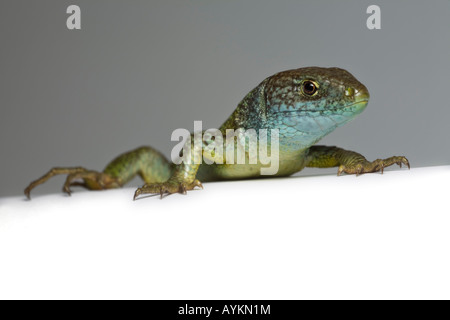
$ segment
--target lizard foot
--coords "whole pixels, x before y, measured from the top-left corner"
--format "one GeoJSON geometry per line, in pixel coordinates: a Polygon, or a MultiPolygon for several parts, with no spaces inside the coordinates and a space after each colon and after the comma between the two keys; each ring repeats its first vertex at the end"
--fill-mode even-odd
{"type": "Polygon", "coordinates": [[[70,196],[72,192],[70,188],[72,186],[80,186],[92,190],[101,190],[105,189],[116,188],[120,186],[117,180],[104,173],[95,171],[87,170],[83,172],[78,172],[69,174],[66,179],[65,183],[63,186],[62,191],[66,193],[70,196]],[[84,182],[74,181],[80,179],[84,182]]]}
{"type": "Polygon", "coordinates": [[[52,177],[56,175],[64,174],[68,175],[65,183],[62,190],[69,195],[71,194],[70,186],[80,186],[90,190],[100,190],[120,187],[120,181],[117,179],[107,174],[90,170],[80,167],[54,167],[42,177],[32,182],[25,188],[24,193],[29,200],[30,198],[30,192],[37,186],[45,182],[52,177]],[[76,181],[74,180],[82,180],[82,182],[76,181]]]}
{"type": "Polygon", "coordinates": [[[339,176],[344,172],[348,174],[354,174],[358,175],[366,173],[379,172],[383,173],[384,169],[385,168],[395,164],[399,165],[401,169],[403,163],[410,169],[410,164],[406,157],[402,156],[394,156],[386,159],[378,159],[372,162],[367,161],[365,160],[361,162],[344,165],[340,165],[337,174],[339,176]]]}
{"type": "Polygon", "coordinates": [[[146,184],[142,187],[137,189],[132,200],[136,200],[139,195],[144,194],[160,194],[162,200],[164,194],[169,194],[178,193],[185,194],[189,191],[194,189],[196,187],[204,188],[199,180],[195,179],[192,183],[185,183],[177,181],[173,181],[169,180],[165,182],[159,183],[146,184]]]}

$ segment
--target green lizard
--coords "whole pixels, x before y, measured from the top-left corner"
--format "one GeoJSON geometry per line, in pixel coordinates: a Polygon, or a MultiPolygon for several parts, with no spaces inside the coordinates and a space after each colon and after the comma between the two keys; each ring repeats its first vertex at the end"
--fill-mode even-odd
{"type": "MultiPolygon", "coordinates": [[[[308,67],[280,72],[267,78],[245,96],[232,114],[219,129],[225,137],[227,129],[278,129],[279,156],[278,171],[274,176],[287,176],[295,173],[306,167],[338,167],[338,173],[359,174],[381,171],[385,168],[394,164],[410,166],[408,160],[402,156],[398,156],[370,161],[360,154],[332,146],[321,146],[315,145],[321,138],[352,119],[364,110],[369,100],[369,93],[366,87],[345,70],[337,68],[308,67]]],[[[81,186],[91,190],[101,190],[121,187],[138,174],[146,184],[135,192],[134,199],[142,194],[161,194],[184,193],[197,187],[204,188],[200,182],[261,177],[260,169],[266,166],[261,163],[231,164],[224,156],[222,163],[205,164],[186,161],[176,165],[168,160],[158,151],[150,147],[141,147],[116,157],[102,172],[89,170],[81,167],[56,167],[40,178],[32,182],[23,192],[29,198],[32,189],[55,175],[68,174],[62,190],[70,195],[72,186],[81,186]]],[[[205,156],[205,143],[195,146],[191,138],[192,157],[200,155],[205,156]]],[[[247,154],[249,149],[244,140],[244,149],[247,154]]]]}

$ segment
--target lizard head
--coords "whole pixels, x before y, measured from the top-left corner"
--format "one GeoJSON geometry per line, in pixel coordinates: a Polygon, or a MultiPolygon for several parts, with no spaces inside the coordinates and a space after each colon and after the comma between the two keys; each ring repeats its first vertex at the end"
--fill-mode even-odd
{"type": "Polygon", "coordinates": [[[273,128],[278,128],[280,132],[280,138],[291,144],[300,144],[308,147],[339,126],[349,121],[364,110],[369,100],[369,93],[366,87],[347,71],[339,68],[329,68],[309,67],[280,72],[266,79],[264,85],[265,111],[268,125],[273,128]]]}

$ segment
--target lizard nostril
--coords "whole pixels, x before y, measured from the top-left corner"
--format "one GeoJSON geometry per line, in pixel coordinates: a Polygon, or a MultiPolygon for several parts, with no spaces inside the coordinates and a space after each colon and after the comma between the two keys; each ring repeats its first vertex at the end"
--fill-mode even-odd
{"type": "Polygon", "coordinates": [[[347,87],[345,90],[345,96],[349,97],[353,97],[355,93],[355,89],[351,87],[347,87]]]}

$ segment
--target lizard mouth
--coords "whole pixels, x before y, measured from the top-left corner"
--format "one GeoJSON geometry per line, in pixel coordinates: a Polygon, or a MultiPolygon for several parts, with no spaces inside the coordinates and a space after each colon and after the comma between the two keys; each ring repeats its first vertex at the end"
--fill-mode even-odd
{"type": "Polygon", "coordinates": [[[360,113],[364,111],[367,105],[369,100],[368,99],[364,99],[362,100],[356,101],[348,105],[347,105],[343,108],[341,110],[349,111],[354,115],[360,114],[360,113]]]}
{"type": "Polygon", "coordinates": [[[369,100],[368,99],[365,99],[357,101],[345,106],[345,108],[347,108],[355,106],[364,104],[365,105],[367,104],[369,100]]]}
{"type": "Polygon", "coordinates": [[[365,108],[369,100],[368,99],[364,99],[359,101],[353,102],[350,104],[332,108],[328,108],[323,110],[309,110],[301,108],[300,109],[288,110],[277,111],[277,113],[286,114],[290,114],[295,113],[300,114],[311,113],[315,113],[332,112],[336,112],[340,110],[344,110],[348,108],[355,108],[355,107],[359,110],[361,110],[365,108]]]}

